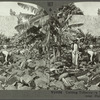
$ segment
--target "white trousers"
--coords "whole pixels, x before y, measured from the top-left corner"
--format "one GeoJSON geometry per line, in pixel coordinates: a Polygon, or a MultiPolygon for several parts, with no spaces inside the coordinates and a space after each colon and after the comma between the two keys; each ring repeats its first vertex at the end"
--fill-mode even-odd
{"type": "Polygon", "coordinates": [[[92,50],[88,50],[88,54],[90,54],[90,60],[92,63],[93,58],[92,60],[94,52],[92,50]]]}
{"type": "Polygon", "coordinates": [[[77,66],[78,64],[78,52],[76,51],[77,52],[73,51],[72,52],[72,63],[77,66]]]}

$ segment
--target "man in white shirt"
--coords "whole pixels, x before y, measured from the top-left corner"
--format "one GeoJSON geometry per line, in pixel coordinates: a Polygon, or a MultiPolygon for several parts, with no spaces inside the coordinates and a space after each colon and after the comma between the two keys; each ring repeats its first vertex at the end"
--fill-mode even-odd
{"type": "Polygon", "coordinates": [[[7,62],[7,60],[9,52],[7,50],[7,45],[3,45],[3,49],[2,52],[5,56],[5,62],[7,62]]]}
{"type": "Polygon", "coordinates": [[[87,51],[90,56],[90,62],[94,61],[93,60],[93,56],[94,54],[93,49],[93,45],[92,44],[88,46],[91,48],[87,50],[89,51],[87,51]]]}
{"type": "Polygon", "coordinates": [[[79,55],[78,49],[78,45],[77,40],[78,39],[74,40],[72,53],[72,63],[76,66],[76,70],[78,66],[78,53],[79,55]]]}

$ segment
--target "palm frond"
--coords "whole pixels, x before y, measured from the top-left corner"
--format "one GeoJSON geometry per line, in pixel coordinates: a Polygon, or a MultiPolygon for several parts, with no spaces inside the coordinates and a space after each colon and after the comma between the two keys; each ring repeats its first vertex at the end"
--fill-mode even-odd
{"type": "Polygon", "coordinates": [[[75,23],[73,24],[69,24],[68,27],[79,27],[85,24],[83,23],[75,23]]]}
{"type": "Polygon", "coordinates": [[[17,31],[24,30],[24,31],[27,30],[28,26],[26,22],[25,24],[20,24],[16,26],[15,27],[15,28],[17,31]]]}
{"type": "Polygon", "coordinates": [[[29,19],[35,17],[35,15],[31,14],[24,13],[20,13],[19,16],[19,17],[23,18],[24,16],[25,19],[29,19]]]}
{"type": "Polygon", "coordinates": [[[44,8],[43,10],[40,6],[35,7],[27,4],[22,3],[18,3],[18,5],[24,9],[26,9],[34,13],[34,15],[36,15],[40,14],[44,12],[44,8]]]}
{"type": "Polygon", "coordinates": [[[23,3],[18,3],[19,6],[23,8],[31,11],[31,12],[39,10],[33,6],[28,5],[23,3]]]}

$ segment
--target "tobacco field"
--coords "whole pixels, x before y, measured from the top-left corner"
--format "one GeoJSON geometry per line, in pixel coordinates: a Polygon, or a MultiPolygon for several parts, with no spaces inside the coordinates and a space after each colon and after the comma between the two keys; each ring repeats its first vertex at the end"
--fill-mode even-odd
{"type": "Polygon", "coordinates": [[[89,46],[89,43],[93,43],[95,47],[94,50],[95,51],[99,53],[100,48],[99,45],[99,38],[98,36],[98,41],[92,41],[95,37],[88,33],[84,33],[79,27],[83,25],[83,23],[70,24],[72,16],[75,15],[84,15],[84,13],[72,3],[66,4],[67,5],[61,7],[55,12],[51,15],[48,15],[41,7],[35,8],[31,6],[23,4],[24,3],[18,3],[18,4],[21,8],[26,9],[33,11],[35,11],[35,15],[32,15],[20,13],[18,16],[14,10],[12,8],[10,11],[10,15],[18,18],[18,24],[15,28],[18,32],[18,34],[15,34],[13,37],[9,38],[1,34],[0,35],[1,50],[3,44],[7,44],[8,46],[7,51],[11,53],[11,55],[7,61],[11,63],[3,63],[2,59],[3,59],[0,55],[0,90],[41,90],[39,89],[46,90],[100,90],[100,62],[92,64],[87,63],[88,59],[82,60],[84,59],[79,59],[79,66],[77,70],[75,70],[75,66],[72,66],[71,48],[71,44],[73,40],[74,39],[83,37],[86,41],[82,44],[88,46],[89,46]],[[23,22],[22,19],[27,19],[27,22],[23,22]]]}

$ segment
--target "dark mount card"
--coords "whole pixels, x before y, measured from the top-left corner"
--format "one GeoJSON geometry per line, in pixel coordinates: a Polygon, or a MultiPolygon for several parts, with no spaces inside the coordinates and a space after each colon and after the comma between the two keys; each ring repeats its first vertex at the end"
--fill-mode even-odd
{"type": "Polygon", "coordinates": [[[0,0],[0,91],[0,99],[99,99],[100,97],[100,2],[97,0],[95,2],[91,0],[80,0],[82,1],[74,0],[42,0],[0,0]]]}

